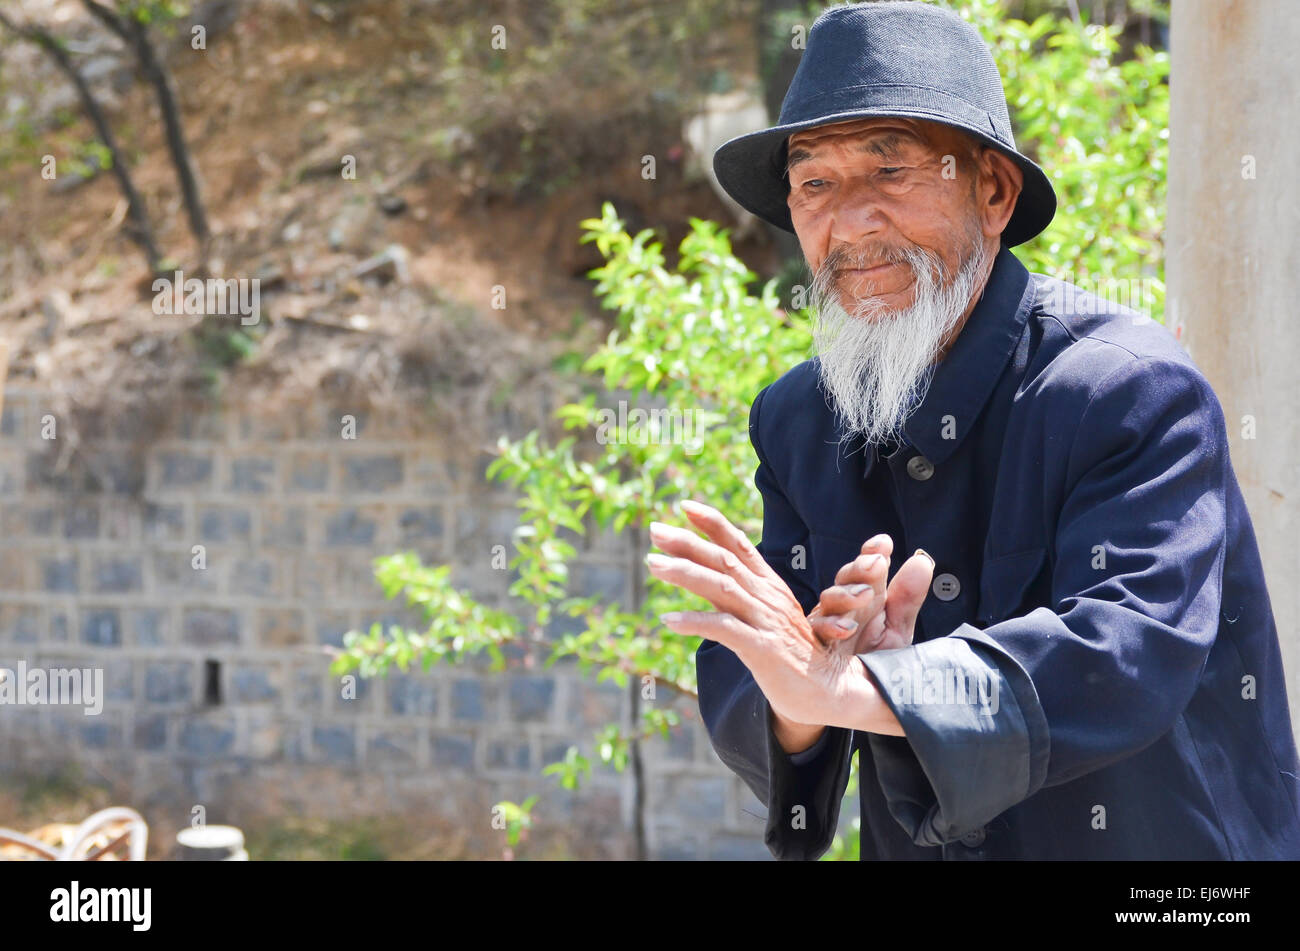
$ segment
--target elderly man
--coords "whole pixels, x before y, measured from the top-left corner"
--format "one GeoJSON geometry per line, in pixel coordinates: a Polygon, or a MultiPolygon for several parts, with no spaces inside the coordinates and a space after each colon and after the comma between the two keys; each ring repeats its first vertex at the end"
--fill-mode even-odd
{"type": "Polygon", "coordinates": [[[682,506],[704,535],[655,524],[651,572],[707,598],[718,610],[663,616],[672,629],[705,637],[697,655],[700,707],[717,753],[769,807],[765,842],[778,858],[817,858],[832,842],[853,750],[860,751],[863,859],[1094,858],[1300,858],[1300,783],[1277,635],[1251,524],[1231,466],[1223,411],[1205,378],[1164,327],[1025,269],[1007,249],[1040,233],[1055,213],[1055,195],[1043,172],[1015,149],[998,71],[977,33],[951,13],[917,3],[874,3],[832,8],[817,20],[776,127],[730,140],[714,156],[720,180],[746,209],[796,234],[812,271],[817,355],[759,393],[749,413],[765,522],[757,548],[716,509],[682,506]],[[912,557],[891,565],[895,543],[912,557]]]}

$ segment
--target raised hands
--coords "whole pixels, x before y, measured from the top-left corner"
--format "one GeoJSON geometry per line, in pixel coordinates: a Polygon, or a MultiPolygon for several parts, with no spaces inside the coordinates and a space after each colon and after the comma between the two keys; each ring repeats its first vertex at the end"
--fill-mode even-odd
{"type": "Polygon", "coordinates": [[[823,593],[822,601],[807,618],[787,584],[766,562],[745,534],[713,507],[685,500],[681,509],[706,536],[657,522],[650,525],[652,542],[667,554],[651,554],[646,561],[653,576],[702,596],[717,610],[661,614],[661,621],[678,633],[699,635],[731,649],[749,669],[784,729],[792,725],[807,727],[808,743],[823,726],[836,726],[902,736],[902,729],[854,654],[884,647],[910,644],[916,614],[928,588],[932,563],[922,552],[907,561],[886,591],[885,578],[892,543],[884,536],[868,541],[873,549],[840,570],[836,585],[823,593]],[[852,627],[836,627],[827,615],[849,617],[852,627]]]}
{"type": "Polygon", "coordinates": [[[823,643],[849,642],[852,654],[905,647],[912,643],[916,619],[931,585],[934,560],[920,548],[904,562],[886,588],[887,574],[894,543],[888,534],[879,534],[865,542],[859,557],[838,569],[834,585],[823,590],[818,604],[808,616],[814,632],[823,643]]]}

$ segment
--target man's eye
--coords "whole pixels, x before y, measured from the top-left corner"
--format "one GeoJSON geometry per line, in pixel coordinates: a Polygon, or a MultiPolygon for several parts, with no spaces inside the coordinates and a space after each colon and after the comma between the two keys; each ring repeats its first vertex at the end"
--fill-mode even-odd
{"type": "Polygon", "coordinates": [[[902,167],[883,167],[878,170],[886,176],[892,176],[902,171],[902,167]]]}
{"type": "Polygon", "coordinates": [[[811,179],[804,182],[801,186],[805,189],[815,190],[825,184],[825,180],[815,179],[811,179]]]}

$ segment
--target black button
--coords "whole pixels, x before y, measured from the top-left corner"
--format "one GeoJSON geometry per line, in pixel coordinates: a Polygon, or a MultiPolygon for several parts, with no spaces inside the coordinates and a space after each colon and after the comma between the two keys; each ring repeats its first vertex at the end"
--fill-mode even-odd
{"type": "Polygon", "coordinates": [[[960,594],[961,586],[959,579],[951,573],[942,573],[934,578],[932,584],[932,590],[936,597],[945,602],[953,600],[960,594]]]}
{"type": "Polygon", "coordinates": [[[934,473],[934,466],[924,455],[917,455],[909,459],[906,465],[906,469],[910,477],[918,481],[925,481],[932,477],[934,473]]]}

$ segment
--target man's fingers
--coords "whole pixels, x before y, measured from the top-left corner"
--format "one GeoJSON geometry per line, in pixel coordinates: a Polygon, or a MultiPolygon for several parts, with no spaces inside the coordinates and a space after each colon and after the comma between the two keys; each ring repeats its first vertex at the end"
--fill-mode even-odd
{"type": "Polygon", "coordinates": [[[866,554],[879,553],[888,561],[892,559],[893,547],[892,537],[885,533],[880,533],[867,540],[861,548],[861,553],[866,554]]]}
{"type": "Polygon", "coordinates": [[[720,573],[730,574],[752,591],[754,587],[744,582],[753,578],[753,573],[743,568],[739,556],[688,529],[653,521],[649,525],[651,541],[660,549],[670,555],[688,559],[720,573]]]}
{"type": "Polygon", "coordinates": [[[759,636],[757,631],[730,614],[722,612],[676,611],[660,615],[661,622],[675,632],[686,635],[703,637],[723,645],[741,657],[755,644],[759,636]]]}
{"type": "Polygon", "coordinates": [[[884,582],[887,577],[889,559],[882,554],[860,554],[852,561],[841,567],[836,574],[835,581],[836,586],[845,586],[857,583],[869,583],[883,594],[884,582]]]}
{"type": "Polygon", "coordinates": [[[713,570],[688,559],[652,553],[647,556],[646,563],[651,574],[663,581],[683,588],[703,597],[719,610],[736,616],[746,623],[761,623],[757,613],[764,605],[732,575],[713,570]]]}
{"type": "Polygon", "coordinates": [[[778,583],[783,588],[787,586],[761,555],[745,533],[735,526],[717,509],[693,500],[682,500],[680,506],[682,511],[694,525],[706,534],[711,541],[737,556],[743,565],[757,576],[778,583]]]}
{"type": "Polygon", "coordinates": [[[886,598],[886,625],[889,630],[900,631],[913,631],[917,616],[928,594],[933,577],[934,561],[929,555],[918,549],[898,570],[888,587],[886,598]]]}
{"type": "Polygon", "coordinates": [[[884,628],[883,603],[888,567],[888,563],[882,555],[864,555],[841,570],[841,574],[857,579],[825,589],[819,597],[820,616],[815,620],[810,614],[809,620],[814,632],[823,644],[861,633],[865,624],[880,615],[879,629],[884,628]],[[835,623],[842,618],[852,623],[850,627],[835,623]]]}
{"type": "Polygon", "coordinates": [[[822,609],[821,614],[830,617],[847,614],[859,610],[864,610],[871,606],[877,597],[877,590],[869,582],[860,582],[855,584],[845,585],[836,585],[826,589],[821,593],[819,603],[822,609]]]}
{"type": "Polygon", "coordinates": [[[859,623],[852,615],[845,615],[809,617],[809,622],[814,634],[823,645],[827,645],[834,641],[841,640],[854,637],[858,633],[859,623]]]}

